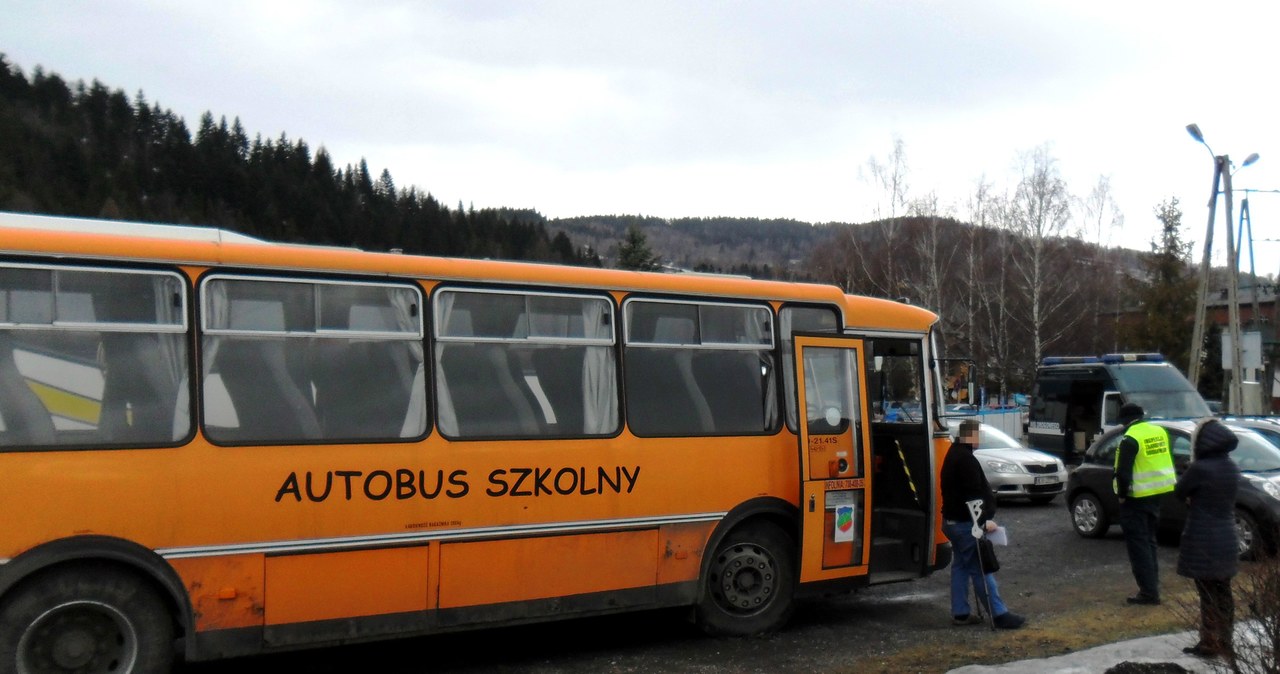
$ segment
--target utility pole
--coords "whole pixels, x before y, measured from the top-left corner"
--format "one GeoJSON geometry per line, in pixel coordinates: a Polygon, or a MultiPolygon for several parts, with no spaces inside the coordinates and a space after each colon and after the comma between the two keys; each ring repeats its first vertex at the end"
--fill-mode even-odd
{"type": "MultiPolygon", "coordinates": [[[[1214,156],[1215,166],[1211,196],[1209,202],[1208,222],[1205,234],[1197,295],[1196,313],[1189,353],[1188,378],[1193,387],[1198,387],[1201,367],[1205,355],[1204,342],[1207,301],[1217,196],[1219,192],[1222,174],[1220,157],[1214,156]]],[[[1198,128],[1191,134],[1197,138],[1199,134],[1198,128]]],[[[1192,124],[1187,130],[1191,131],[1192,124]]]]}
{"type": "MultiPolygon", "coordinates": [[[[1230,348],[1229,390],[1226,411],[1230,414],[1241,414],[1243,401],[1242,351],[1241,344],[1238,293],[1239,279],[1237,253],[1232,228],[1233,193],[1232,188],[1232,166],[1228,155],[1214,155],[1196,124],[1190,124],[1185,128],[1196,141],[1204,145],[1214,159],[1213,187],[1208,206],[1209,211],[1199,285],[1199,292],[1188,367],[1188,379],[1198,388],[1201,363],[1204,356],[1204,340],[1208,295],[1208,284],[1211,261],[1212,241],[1218,194],[1225,193],[1225,211],[1227,228],[1228,284],[1228,321],[1230,348]]],[[[1248,166],[1259,158],[1255,153],[1248,156],[1241,167],[1248,166]]]]}
{"type": "Polygon", "coordinates": [[[1221,155],[1218,170],[1222,172],[1225,200],[1225,215],[1227,227],[1228,282],[1228,319],[1231,345],[1230,396],[1226,409],[1228,413],[1238,415],[1244,413],[1243,400],[1243,371],[1238,290],[1239,284],[1239,268],[1236,244],[1231,225],[1233,220],[1232,208],[1233,204],[1232,179],[1231,165],[1227,155],[1221,155]]]}

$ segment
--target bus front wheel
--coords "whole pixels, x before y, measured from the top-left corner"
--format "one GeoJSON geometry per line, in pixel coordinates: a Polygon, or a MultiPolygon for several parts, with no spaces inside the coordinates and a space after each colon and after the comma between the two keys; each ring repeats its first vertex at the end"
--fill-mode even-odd
{"type": "Polygon", "coordinates": [[[164,602],[142,579],[123,570],[76,565],[73,569],[46,572],[26,582],[0,604],[0,671],[14,671],[35,674],[73,672],[96,673],[116,672],[155,673],[171,671],[174,652],[174,629],[164,602]]]}
{"type": "Polygon", "coordinates": [[[708,566],[701,597],[697,607],[698,624],[709,634],[720,636],[744,636],[770,632],[783,626],[792,612],[796,581],[795,557],[791,540],[776,524],[756,523],[730,532],[718,547],[708,566]]]}

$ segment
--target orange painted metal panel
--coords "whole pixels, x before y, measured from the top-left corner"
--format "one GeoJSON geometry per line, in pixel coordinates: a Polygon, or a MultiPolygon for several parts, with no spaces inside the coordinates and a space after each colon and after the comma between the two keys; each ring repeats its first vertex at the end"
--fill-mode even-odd
{"type": "Polygon", "coordinates": [[[265,615],[266,624],[275,625],[318,620],[426,610],[428,547],[414,547],[269,557],[266,561],[267,594],[269,599],[265,615]]]}
{"type": "Polygon", "coordinates": [[[658,530],[646,530],[480,542],[444,544],[441,551],[441,568],[440,609],[556,597],[621,589],[651,586],[657,578],[658,530]]]}
{"type": "Polygon", "coordinates": [[[710,535],[714,529],[715,523],[689,523],[662,527],[660,533],[663,543],[658,571],[657,583],[664,584],[696,580],[699,575],[702,561],[710,535]]]}
{"type": "Polygon", "coordinates": [[[170,563],[182,579],[191,600],[197,631],[258,626],[262,625],[264,612],[264,590],[263,586],[264,558],[259,554],[178,559],[170,563]]]}

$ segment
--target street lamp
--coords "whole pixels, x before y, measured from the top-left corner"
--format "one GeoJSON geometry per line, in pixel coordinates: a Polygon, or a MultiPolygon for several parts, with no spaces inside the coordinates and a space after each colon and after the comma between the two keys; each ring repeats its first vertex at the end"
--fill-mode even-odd
{"type": "MultiPolygon", "coordinates": [[[[1221,185],[1226,196],[1225,202],[1227,227],[1228,283],[1228,318],[1231,346],[1230,386],[1227,404],[1227,412],[1240,415],[1243,398],[1242,375],[1242,361],[1238,296],[1239,281],[1236,248],[1231,225],[1233,200],[1231,181],[1234,171],[1228,155],[1216,155],[1206,141],[1198,126],[1194,123],[1186,125],[1186,130],[1195,141],[1205,146],[1214,160],[1214,173],[1200,278],[1198,299],[1189,360],[1188,376],[1194,387],[1198,385],[1202,357],[1209,275],[1216,204],[1221,185]]],[[[1259,157],[1256,152],[1248,156],[1240,168],[1247,166],[1257,161],[1259,157]]]]}

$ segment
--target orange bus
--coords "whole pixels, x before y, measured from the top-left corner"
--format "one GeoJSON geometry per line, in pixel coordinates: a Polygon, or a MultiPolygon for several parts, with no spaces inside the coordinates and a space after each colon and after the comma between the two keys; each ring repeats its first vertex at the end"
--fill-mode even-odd
{"type": "Polygon", "coordinates": [[[166,671],[177,657],[188,661],[680,605],[711,634],[746,635],[780,628],[801,595],[921,578],[950,563],[950,548],[940,531],[937,469],[948,442],[940,420],[934,313],[899,302],[845,295],[837,287],[690,274],[657,274],[513,262],[440,258],[266,242],[215,229],[0,213],[0,582],[0,670],[27,672],[166,671]]]}

